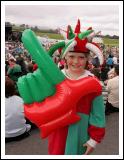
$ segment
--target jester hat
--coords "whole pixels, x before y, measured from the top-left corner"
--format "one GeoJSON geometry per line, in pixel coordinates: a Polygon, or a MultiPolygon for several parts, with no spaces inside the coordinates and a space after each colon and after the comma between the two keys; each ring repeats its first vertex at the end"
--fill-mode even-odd
{"type": "Polygon", "coordinates": [[[101,66],[103,63],[103,55],[99,47],[96,43],[92,42],[93,37],[97,35],[97,33],[94,33],[94,30],[92,30],[92,27],[89,27],[86,31],[82,32],[80,30],[80,22],[79,18],[76,26],[75,29],[74,33],[70,25],[68,25],[67,30],[67,36],[68,42],[67,40],[62,42],[57,43],[56,45],[51,48],[50,47],[49,54],[52,55],[54,51],[60,48],[62,48],[61,54],[61,58],[64,58],[67,52],[71,51],[73,52],[77,52],[87,54],[91,52],[95,53],[98,58],[99,58],[100,64],[101,66]]]}

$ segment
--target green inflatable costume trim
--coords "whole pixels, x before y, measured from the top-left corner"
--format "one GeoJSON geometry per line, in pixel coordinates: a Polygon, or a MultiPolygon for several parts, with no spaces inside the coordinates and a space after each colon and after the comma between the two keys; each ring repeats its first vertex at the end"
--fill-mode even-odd
{"type": "MultiPolygon", "coordinates": [[[[65,51],[68,47],[73,41],[75,36],[75,34],[74,34],[72,29],[71,26],[67,26],[69,27],[69,31],[68,35],[69,37],[68,38],[69,40],[67,44],[64,42],[66,41],[64,41],[57,43],[51,47],[50,48],[48,52],[48,53],[51,57],[57,49],[62,48],[62,53],[60,57],[62,58],[62,56],[65,51]]],[[[84,32],[83,32],[79,34],[78,33],[78,38],[81,39],[85,38],[94,31],[92,30],[88,30],[84,32]]]]}
{"type": "Polygon", "coordinates": [[[48,52],[48,53],[51,57],[53,54],[57,49],[65,47],[65,41],[61,41],[63,42],[60,42],[56,44],[51,47],[50,48],[48,52]]]}
{"type": "Polygon", "coordinates": [[[90,138],[88,133],[88,129],[89,125],[93,125],[97,127],[105,127],[105,116],[104,111],[105,107],[104,106],[103,99],[102,95],[101,95],[97,97],[93,100],[92,109],[90,115],[89,115],[82,113],[78,113],[78,114],[81,118],[81,120],[75,124],[70,125],[68,129],[68,134],[67,138],[66,143],[65,155],[81,155],[85,153],[86,149],[86,147],[83,147],[83,144],[87,142],[89,139],[90,138]],[[103,104],[102,106],[100,105],[103,104]],[[102,113],[104,114],[101,114],[102,113]]]}
{"type": "Polygon", "coordinates": [[[55,93],[56,89],[55,90],[55,85],[61,83],[65,78],[64,74],[61,72],[53,61],[40,43],[34,33],[34,32],[29,29],[28,29],[24,31],[22,35],[22,41],[25,47],[29,52],[32,56],[33,58],[36,62],[38,66],[38,70],[37,70],[33,73],[29,73],[25,76],[20,77],[18,80],[17,84],[19,92],[22,97],[24,101],[24,103],[28,103],[29,104],[35,102],[40,102],[47,97],[52,95],[55,93]],[[29,93],[30,91],[30,95],[29,93]]]}
{"type": "Polygon", "coordinates": [[[84,32],[78,34],[78,38],[82,40],[83,39],[87,37],[87,36],[93,32],[93,30],[88,30],[84,32]]]}
{"type": "Polygon", "coordinates": [[[61,56],[60,57],[62,58],[64,54],[67,49],[71,44],[72,42],[73,44],[74,39],[70,40],[69,41],[66,45],[62,50],[61,56]]]}
{"type": "Polygon", "coordinates": [[[69,28],[68,38],[69,40],[74,38],[75,36],[75,35],[70,25],[68,26],[69,28]]]}
{"type": "Polygon", "coordinates": [[[91,124],[98,127],[103,127],[101,128],[105,127],[105,113],[104,115],[105,111],[105,108],[104,103],[103,96],[99,96],[95,98],[93,102],[93,106],[91,111],[90,120],[89,119],[90,124],[91,124]]]}
{"type": "Polygon", "coordinates": [[[88,123],[89,115],[84,114],[82,113],[78,113],[78,114],[81,118],[81,120],[75,124],[69,126],[67,139],[66,142],[65,155],[81,155],[85,153],[86,149],[86,147],[83,147],[83,144],[86,143],[89,138],[89,135],[87,133],[88,127],[88,123]]]}

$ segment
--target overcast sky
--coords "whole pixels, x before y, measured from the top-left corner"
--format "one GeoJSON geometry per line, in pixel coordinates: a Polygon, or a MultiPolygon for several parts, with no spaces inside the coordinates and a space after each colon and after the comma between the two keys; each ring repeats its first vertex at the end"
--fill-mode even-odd
{"type": "Polygon", "coordinates": [[[87,27],[91,27],[92,26],[94,30],[98,31],[101,30],[103,35],[109,34],[110,35],[118,35],[119,33],[119,6],[117,5],[75,5],[42,5],[44,4],[38,5],[27,5],[23,4],[25,5],[5,5],[5,21],[8,21],[15,24],[22,24],[35,25],[48,28],[57,28],[59,27],[63,29],[66,29],[67,25],[70,24],[74,30],[78,18],[79,18],[81,22],[81,31],[85,30],[87,27]]]}

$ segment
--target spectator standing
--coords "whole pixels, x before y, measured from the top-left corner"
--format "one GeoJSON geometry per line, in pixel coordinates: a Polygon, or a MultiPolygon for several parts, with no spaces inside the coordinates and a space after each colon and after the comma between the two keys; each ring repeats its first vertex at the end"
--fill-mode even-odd
{"type": "Polygon", "coordinates": [[[112,69],[113,67],[113,58],[111,54],[110,54],[107,59],[106,64],[108,65],[109,69],[112,69]]]}

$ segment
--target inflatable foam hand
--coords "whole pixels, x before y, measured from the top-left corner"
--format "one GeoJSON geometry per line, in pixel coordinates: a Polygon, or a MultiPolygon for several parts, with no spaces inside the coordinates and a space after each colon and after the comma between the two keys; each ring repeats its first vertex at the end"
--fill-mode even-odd
{"type": "Polygon", "coordinates": [[[24,108],[25,116],[31,121],[37,125],[42,131],[42,136],[43,138],[47,136],[50,131],[61,125],[65,125],[76,122],[78,119],[79,121],[79,116],[75,115],[70,116],[70,110],[66,109],[59,110],[55,109],[58,108],[60,104],[59,100],[61,101],[57,96],[53,97],[49,97],[55,94],[59,95],[59,93],[62,99],[63,93],[61,87],[60,88],[57,93],[55,84],[56,85],[62,82],[65,78],[65,77],[60,70],[59,70],[50,57],[41,45],[35,36],[35,35],[32,31],[28,29],[23,32],[22,39],[23,42],[25,47],[29,52],[38,65],[39,70],[38,68],[34,73],[29,73],[25,76],[22,77],[18,79],[18,84],[17,82],[19,92],[23,99],[25,104],[24,103],[24,108]],[[48,126],[47,127],[43,127],[47,122],[48,126]],[[54,120],[55,122],[53,123],[50,122],[54,120]]]}
{"type": "Polygon", "coordinates": [[[22,40],[24,44],[24,45],[30,53],[38,65],[39,69],[33,73],[19,78],[17,85],[20,93],[25,102],[24,107],[25,116],[39,127],[41,131],[41,137],[44,138],[48,136],[51,132],[57,129],[76,122],[80,120],[80,118],[76,113],[76,105],[79,100],[81,97],[91,93],[97,93],[101,92],[101,86],[97,80],[96,78],[88,77],[84,78],[84,80],[71,81],[71,80],[66,79],[62,72],[59,70],[50,57],[46,52],[37,39],[32,31],[28,29],[29,30],[25,30],[22,36],[22,40]]]}

